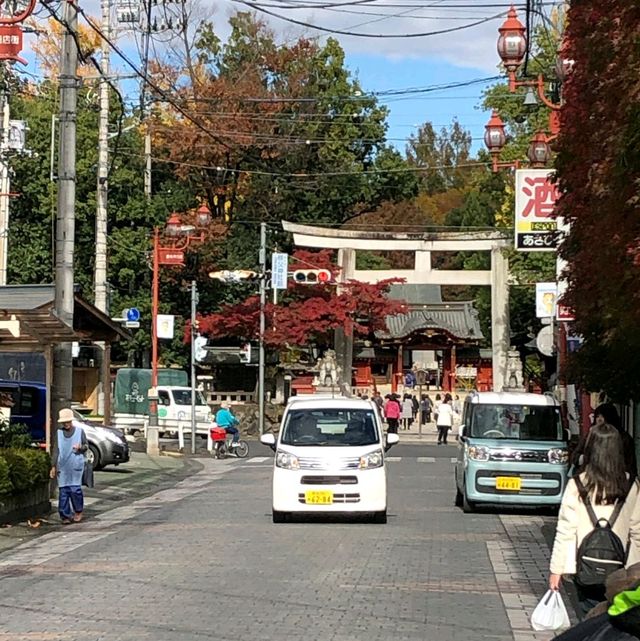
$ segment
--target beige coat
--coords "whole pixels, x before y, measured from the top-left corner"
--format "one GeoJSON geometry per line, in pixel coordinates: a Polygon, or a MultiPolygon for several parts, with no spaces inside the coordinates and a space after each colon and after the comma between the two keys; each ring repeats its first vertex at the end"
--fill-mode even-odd
{"type": "MultiPolygon", "coordinates": [[[[554,574],[576,574],[576,560],[578,547],[586,535],[592,531],[593,527],[586,508],[580,499],[575,481],[571,479],[568,483],[562,500],[550,564],[550,571],[554,574]]],[[[640,561],[640,503],[639,496],[640,486],[637,480],[632,487],[621,511],[614,525],[613,530],[620,538],[623,544],[630,543],[627,567],[640,561]]],[[[614,509],[612,505],[596,505],[592,503],[597,518],[609,519],[614,509]]]]}

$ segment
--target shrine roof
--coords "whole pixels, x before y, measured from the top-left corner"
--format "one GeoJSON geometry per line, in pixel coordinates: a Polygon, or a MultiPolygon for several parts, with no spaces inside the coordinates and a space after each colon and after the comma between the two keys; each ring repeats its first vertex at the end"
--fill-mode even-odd
{"type": "Polygon", "coordinates": [[[418,308],[411,304],[408,313],[392,316],[388,316],[386,320],[388,331],[377,334],[381,338],[399,339],[408,337],[412,334],[428,330],[444,331],[457,339],[476,342],[484,338],[479,322],[477,313],[472,302],[462,301],[452,301],[448,302],[427,303],[418,308]]]}

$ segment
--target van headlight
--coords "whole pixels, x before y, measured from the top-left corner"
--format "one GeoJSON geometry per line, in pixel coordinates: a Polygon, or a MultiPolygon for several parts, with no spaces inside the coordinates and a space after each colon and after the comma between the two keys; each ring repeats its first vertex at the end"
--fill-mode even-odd
{"type": "Polygon", "coordinates": [[[116,444],[120,444],[122,443],[124,439],[118,435],[112,432],[108,431],[107,430],[104,434],[105,438],[111,442],[116,444]]]}
{"type": "Polygon", "coordinates": [[[276,467],[289,470],[296,470],[300,469],[299,459],[294,455],[287,452],[282,451],[278,450],[276,454],[276,458],[275,461],[276,467]]]}
{"type": "Polygon", "coordinates": [[[383,463],[383,454],[382,450],[377,450],[360,457],[359,464],[359,469],[371,469],[378,468],[382,467],[383,463]]]}
{"type": "Polygon", "coordinates": [[[488,447],[482,446],[469,446],[467,452],[468,456],[471,460],[478,461],[488,461],[490,457],[490,451],[488,447]]]}
{"type": "Polygon", "coordinates": [[[550,449],[548,452],[548,459],[549,463],[556,464],[567,464],[569,460],[569,454],[568,450],[559,448],[557,449],[550,449]]]}

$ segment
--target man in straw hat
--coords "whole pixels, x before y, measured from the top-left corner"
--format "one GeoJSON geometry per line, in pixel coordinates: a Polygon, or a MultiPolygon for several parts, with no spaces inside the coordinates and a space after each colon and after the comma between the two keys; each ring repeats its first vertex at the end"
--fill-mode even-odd
{"type": "Polygon", "coordinates": [[[82,521],[83,505],[82,480],[85,463],[84,453],[89,449],[85,433],[80,425],[74,425],[74,415],[72,409],[62,409],[59,413],[58,422],[61,428],[57,432],[57,454],[51,470],[51,478],[57,478],[59,487],[59,512],[63,525],[82,521]]]}

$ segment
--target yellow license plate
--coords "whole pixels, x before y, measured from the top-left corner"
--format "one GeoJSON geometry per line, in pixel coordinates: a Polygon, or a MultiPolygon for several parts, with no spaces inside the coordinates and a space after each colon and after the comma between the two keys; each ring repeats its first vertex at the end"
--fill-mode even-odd
{"type": "Polygon", "coordinates": [[[496,477],[496,490],[521,491],[521,479],[517,477],[496,477]]]}
{"type": "Polygon", "coordinates": [[[333,491],[305,491],[305,504],[325,505],[329,505],[333,503],[333,491]]]}

